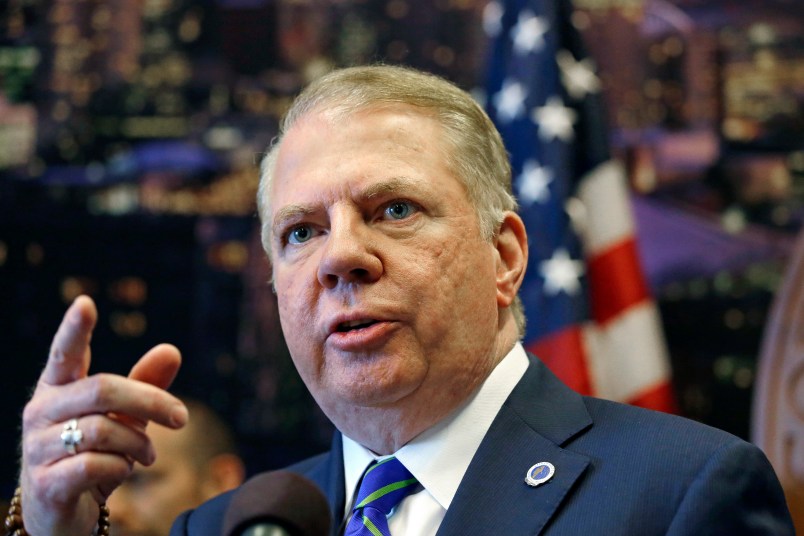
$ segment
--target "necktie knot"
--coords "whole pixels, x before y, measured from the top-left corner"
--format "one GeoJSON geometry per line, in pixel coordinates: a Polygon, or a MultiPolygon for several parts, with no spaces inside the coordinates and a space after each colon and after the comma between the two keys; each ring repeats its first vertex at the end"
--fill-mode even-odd
{"type": "Polygon", "coordinates": [[[347,526],[345,534],[349,536],[390,536],[387,521],[387,516],[399,502],[414,490],[418,483],[411,473],[394,457],[390,457],[369,466],[363,476],[353,510],[352,518],[347,526]]]}

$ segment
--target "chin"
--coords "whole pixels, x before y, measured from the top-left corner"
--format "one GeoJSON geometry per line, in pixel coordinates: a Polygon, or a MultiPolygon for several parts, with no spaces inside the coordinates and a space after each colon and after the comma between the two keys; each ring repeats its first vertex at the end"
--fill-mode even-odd
{"type": "Polygon", "coordinates": [[[417,390],[419,383],[406,383],[386,379],[381,382],[374,381],[370,383],[356,382],[340,382],[335,386],[331,385],[318,391],[324,397],[314,396],[319,405],[335,424],[338,425],[338,416],[348,416],[355,415],[355,411],[364,415],[363,411],[369,410],[393,411],[402,406],[404,400],[412,393],[417,390]]]}
{"type": "Polygon", "coordinates": [[[375,384],[367,388],[362,388],[356,391],[354,387],[350,390],[347,385],[343,390],[341,398],[345,404],[359,407],[380,409],[393,407],[415,390],[397,382],[391,382],[387,384],[375,384]]]}

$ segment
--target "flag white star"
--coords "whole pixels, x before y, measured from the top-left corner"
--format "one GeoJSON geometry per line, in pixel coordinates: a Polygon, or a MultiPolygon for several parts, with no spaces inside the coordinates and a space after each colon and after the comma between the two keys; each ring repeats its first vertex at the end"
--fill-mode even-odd
{"type": "Polygon", "coordinates": [[[524,103],[526,96],[526,92],[524,86],[518,82],[512,82],[509,78],[503,82],[501,90],[493,96],[493,101],[497,111],[498,119],[505,124],[521,116],[525,111],[524,103]]]}
{"type": "Polygon", "coordinates": [[[559,97],[554,97],[549,98],[545,105],[534,109],[531,114],[531,118],[539,127],[539,135],[543,140],[548,141],[558,138],[565,142],[573,141],[574,137],[574,124],[577,119],[577,113],[571,108],[565,106],[559,97]]]}
{"type": "Polygon", "coordinates": [[[530,205],[536,202],[542,203],[548,200],[550,196],[549,185],[553,180],[553,174],[552,170],[544,166],[539,165],[537,161],[530,159],[524,163],[522,173],[517,177],[517,182],[519,194],[519,200],[524,204],[530,205]]]}
{"type": "Polygon", "coordinates": [[[590,58],[586,58],[577,62],[572,54],[566,50],[562,50],[557,53],[556,57],[558,65],[561,71],[563,83],[569,94],[576,99],[581,99],[588,94],[594,94],[600,90],[600,81],[594,71],[594,64],[590,58]]]}
{"type": "Polygon", "coordinates": [[[490,37],[494,37],[498,36],[502,29],[502,19],[504,12],[502,5],[496,1],[491,1],[484,7],[482,22],[485,33],[490,37]]]}
{"type": "Polygon", "coordinates": [[[511,31],[513,42],[514,51],[520,54],[525,54],[539,50],[545,45],[544,35],[550,27],[544,19],[536,16],[529,10],[525,10],[520,13],[516,24],[511,31]]]}
{"type": "Polygon", "coordinates": [[[560,248],[555,251],[552,257],[548,260],[542,261],[539,268],[541,275],[545,278],[544,292],[550,295],[556,295],[560,292],[563,291],[571,295],[577,294],[581,289],[580,278],[584,273],[584,264],[582,261],[574,260],[570,257],[566,249],[560,248]]]}

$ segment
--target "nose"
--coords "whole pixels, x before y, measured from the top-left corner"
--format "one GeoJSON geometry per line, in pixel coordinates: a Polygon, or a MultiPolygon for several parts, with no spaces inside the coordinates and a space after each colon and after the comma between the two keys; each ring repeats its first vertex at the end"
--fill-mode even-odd
{"type": "Polygon", "coordinates": [[[383,264],[378,254],[376,241],[373,237],[369,225],[356,215],[334,218],[330,222],[330,227],[323,250],[318,269],[318,278],[321,285],[326,288],[334,288],[343,283],[370,283],[378,280],[383,271],[383,264]]]}

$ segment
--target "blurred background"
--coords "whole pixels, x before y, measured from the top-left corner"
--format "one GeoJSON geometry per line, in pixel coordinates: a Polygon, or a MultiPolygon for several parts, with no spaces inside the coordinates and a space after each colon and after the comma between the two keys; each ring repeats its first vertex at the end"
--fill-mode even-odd
{"type": "MultiPolygon", "coordinates": [[[[101,318],[93,340],[93,370],[125,373],[142,353],[157,342],[171,342],[181,348],[186,362],[173,390],[209,402],[234,425],[250,472],[278,467],[328,447],[331,430],[294,371],[278,325],[269,267],[259,244],[254,201],[257,161],[276,132],[278,118],[303,84],[333,67],[380,61],[410,65],[440,74],[481,96],[489,66],[489,6],[485,0],[4,0],[0,6],[0,346],[3,354],[0,399],[5,410],[0,439],[0,492],[9,497],[15,484],[19,415],[48,353],[49,343],[67,305],[81,292],[97,301],[101,318]]],[[[804,215],[804,15],[800,0],[575,0],[572,19],[597,67],[612,152],[626,165],[643,267],[661,316],[679,413],[748,439],[761,345],[773,302],[787,268],[804,215]]]]}

